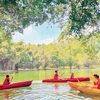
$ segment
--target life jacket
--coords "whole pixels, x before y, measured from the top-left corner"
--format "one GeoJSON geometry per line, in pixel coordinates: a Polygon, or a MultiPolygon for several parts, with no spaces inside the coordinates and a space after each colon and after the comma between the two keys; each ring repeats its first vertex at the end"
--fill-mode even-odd
{"type": "Polygon", "coordinates": [[[10,84],[10,78],[8,77],[6,78],[5,79],[3,83],[3,85],[7,85],[10,84]]]}
{"type": "Polygon", "coordinates": [[[97,88],[100,89],[100,78],[98,81],[98,84],[97,88]]]}
{"type": "Polygon", "coordinates": [[[58,79],[58,75],[59,77],[58,73],[55,73],[54,78],[54,79],[58,79]]]}
{"type": "Polygon", "coordinates": [[[74,74],[71,74],[70,78],[73,79],[74,78],[74,74]]]}

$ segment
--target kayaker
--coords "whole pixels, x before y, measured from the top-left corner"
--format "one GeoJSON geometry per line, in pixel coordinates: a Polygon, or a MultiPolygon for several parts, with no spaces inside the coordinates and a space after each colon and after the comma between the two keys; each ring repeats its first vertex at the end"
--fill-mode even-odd
{"type": "Polygon", "coordinates": [[[70,77],[72,80],[74,77],[74,73],[72,73],[70,77]]]}
{"type": "Polygon", "coordinates": [[[55,80],[59,79],[60,76],[63,76],[58,74],[58,70],[55,70],[54,79],[57,79],[55,80]]]}
{"type": "Polygon", "coordinates": [[[10,84],[10,80],[9,75],[6,75],[6,77],[3,83],[3,85],[9,85],[10,84]]]}
{"type": "Polygon", "coordinates": [[[97,89],[100,89],[100,82],[99,75],[95,74],[94,75],[95,79],[97,79],[97,82],[94,82],[94,85],[97,86],[97,89]]]}

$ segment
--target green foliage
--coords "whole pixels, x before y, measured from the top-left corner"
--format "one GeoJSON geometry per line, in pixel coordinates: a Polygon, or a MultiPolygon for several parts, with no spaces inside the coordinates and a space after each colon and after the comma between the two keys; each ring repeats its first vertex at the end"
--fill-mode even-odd
{"type": "Polygon", "coordinates": [[[79,1],[81,0],[75,0],[77,1],[72,1],[71,4],[71,11],[70,15],[71,25],[71,30],[73,31],[74,30],[76,32],[80,32],[81,28],[82,30],[86,24],[88,25],[97,24],[97,20],[99,20],[98,17],[99,12],[97,8],[97,7],[99,4],[97,0],[85,0],[79,1]]]}
{"type": "Polygon", "coordinates": [[[10,38],[11,35],[4,33],[1,29],[0,36],[0,69],[5,70],[13,70],[15,69],[15,65],[18,64],[20,68],[25,69],[38,69],[43,68],[41,69],[54,68],[73,68],[74,65],[74,68],[79,68],[88,67],[95,64],[96,66],[100,64],[100,35],[99,31],[96,35],[89,36],[91,35],[87,35],[81,38],[75,37],[67,37],[67,39],[62,40],[56,43],[45,45],[41,45],[25,44],[24,41],[21,41],[17,43],[12,42],[10,38]],[[70,67],[67,67],[68,66],[70,67]]]}
{"type": "Polygon", "coordinates": [[[31,24],[39,25],[44,24],[42,23],[49,21],[47,22],[59,23],[63,29],[66,25],[70,25],[69,30],[69,31],[73,33],[73,32],[78,33],[82,30],[80,29],[84,29],[85,25],[97,25],[99,20],[100,20],[99,3],[99,1],[97,0],[1,0],[0,3],[0,28],[9,33],[16,31],[16,30],[22,33],[23,33],[23,29],[25,28],[31,24]]]}
{"type": "Polygon", "coordinates": [[[6,33],[3,33],[2,29],[0,32],[0,67],[4,70],[9,69],[13,69],[13,67],[12,67],[14,63],[15,52],[11,49],[11,46],[14,44],[12,44],[10,35],[6,33]]]}

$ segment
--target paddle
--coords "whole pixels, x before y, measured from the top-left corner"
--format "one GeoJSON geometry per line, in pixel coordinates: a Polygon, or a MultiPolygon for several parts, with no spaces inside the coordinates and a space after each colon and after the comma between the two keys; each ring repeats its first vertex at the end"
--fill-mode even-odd
{"type": "MultiPolygon", "coordinates": [[[[96,79],[95,78],[93,75],[92,71],[90,74],[90,80],[91,80],[96,83],[97,83],[98,80],[96,79]]],[[[81,83],[77,78],[78,82],[80,82],[79,85],[80,86],[89,86],[85,83],[81,83]]]]}
{"type": "Polygon", "coordinates": [[[11,83],[13,79],[13,78],[15,75],[15,73],[14,73],[10,76],[12,76],[11,79],[11,83]]]}
{"type": "Polygon", "coordinates": [[[80,82],[78,78],[76,78],[78,82],[79,87],[80,86],[84,86],[83,83],[80,82]]]}
{"type": "Polygon", "coordinates": [[[64,73],[65,75],[65,72],[59,75],[62,76],[64,73]]]}
{"type": "Polygon", "coordinates": [[[78,81],[78,85],[81,86],[87,86],[87,84],[80,81],[78,80],[80,79],[76,78],[78,81]]]}
{"type": "Polygon", "coordinates": [[[65,75],[65,72],[59,75],[60,78],[64,73],[65,75]]]}

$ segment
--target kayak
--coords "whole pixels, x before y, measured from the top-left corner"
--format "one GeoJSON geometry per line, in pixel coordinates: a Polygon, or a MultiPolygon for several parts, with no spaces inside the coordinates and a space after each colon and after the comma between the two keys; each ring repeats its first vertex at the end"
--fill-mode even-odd
{"type": "Polygon", "coordinates": [[[41,81],[44,82],[77,82],[86,81],[90,81],[90,78],[88,77],[79,77],[77,78],[71,78],[73,79],[69,78],[65,78],[57,79],[51,79],[53,78],[49,79],[45,79],[41,81]]]}
{"type": "Polygon", "coordinates": [[[79,82],[86,81],[90,81],[90,78],[88,77],[76,77],[78,78],[74,78],[70,79],[72,78],[67,78],[67,81],[72,82],[79,82]]]}
{"type": "Polygon", "coordinates": [[[64,78],[60,79],[45,79],[41,81],[43,82],[67,82],[67,79],[62,79],[64,78]]]}
{"type": "Polygon", "coordinates": [[[94,84],[89,84],[78,82],[68,82],[69,86],[72,88],[79,90],[81,92],[92,95],[100,95],[100,89],[97,89],[97,88],[92,85],[94,84]]]}
{"type": "Polygon", "coordinates": [[[68,85],[72,88],[78,88],[79,87],[79,83],[77,82],[68,82],[68,85]]]}
{"type": "Polygon", "coordinates": [[[0,85],[0,90],[6,89],[17,88],[29,86],[31,85],[33,80],[27,80],[29,81],[16,82],[12,83],[8,85],[0,85]]]}
{"type": "Polygon", "coordinates": [[[78,87],[77,90],[79,90],[81,92],[92,95],[100,95],[100,89],[95,88],[97,87],[87,86],[80,86],[82,87],[78,87]]]}
{"type": "Polygon", "coordinates": [[[68,84],[71,88],[75,88],[76,89],[81,86],[94,86],[91,84],[89,84],[81,82],[68,82],[68,84]]]}

